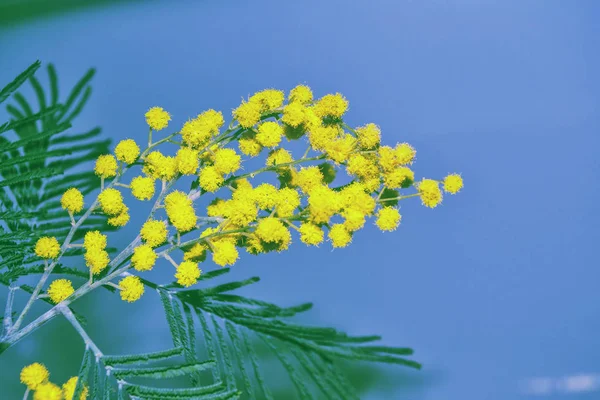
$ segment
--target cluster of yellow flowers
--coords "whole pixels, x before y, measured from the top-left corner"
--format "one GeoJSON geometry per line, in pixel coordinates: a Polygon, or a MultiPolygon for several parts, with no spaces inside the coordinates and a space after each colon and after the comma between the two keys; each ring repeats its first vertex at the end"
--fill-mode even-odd
{"type": "MultiPolygon", "coordinates": [[[[196,283],[202,273],[198,265],[210,254],[214,263],[221,266],[233,265],[239,258],[239,248],[255,254],[286,250],[291,245],[294,230],[302,243],[315,247],[328,239],[334,248],[346,247],[370,217],[381,231],[394,231],[402,220],[397,204],[399,200],[418,196],[426,207],[434,208],[442,202],[444,192],[455,195],[463,186],[462,176],[452,173],[440,181],[426,178],[417,181],[412,167],[417,151],[406,142],[390,146],[381,144],[381,129],[372,122],[352,129],[342,120],[350,104],[340,93],[329,94],[315,100],[309,87],[300,84],[289,92],[287,100],[284,91],[269,89],[255,93],[233,110],[233,121],[225,131],[223,113],[210,109],[185,122],[178,132],[152,143],[152,133],[169,127],[171,115],[160,107],[153,107],[145,115],[150,130],[148,147],[143,153],[133,139],[125,139],[116,146],[114,154],[99,156],[94,171],[103,181],[97,203],[111,225],[119,227],[129,222],[129,210],[118,187],[127,187],[135,199],[146,201],[156,197],[156,180],[161,181],[163,190],[157,200],[166,213],[165,219],[149,219],[140,230],[141,244],[134,249],[130,264],[138,272],[151,271],[159,257],[169,260],[176,269],[174,276],[180,286],[188,287],[196,283]],[[140,165],[142,174],[132,178],[129,185],[120,183],[104,188],[104,180],[121,176],[133,165],[140,165]],[[265,151],[265,167],[253,172],[240,174],[244,161],[258,156],[265,151]],[[188,193],[178,190],[168,191],[174,181],[186,176],[195,177],[195,188],[188,193]],[[294,156],[291,151],[282,147],[283,142],[306,140],[308,147],[301,157],[294,156]],[[215,197],[202,216],[193,203],[202,195],[218,192],[220,197],[215,197]],[[252,181],[259,173],[274,172],[280,184],[252,181]],[[179,146],[172,156],[155,149],[156,145],[168,142],[179,146]],[[176,263],[168,253],[178,249],[183,251],[183,262],[176,263]],[[191,235],[199,229],[203,230],[186,242],[181,241],[182,235],[191,235]],[[331,184],[337,179],[346,183],[336,187],[331,184]],[[345,171],[345,177],[336,176],[337,171],[345,171]],[[412,187],[415,193],[402,193],[412,187]],[[171,245],[160,251],[156,250],[166,244],[171,245]]],[[[105,235],[95,231],[86,233],[84,243],[86,264],[93,275],[100,274],[109,263],[105,235]]],[[[135,301],[144,293],[144,284],[137,276],[128,275],[118,284],[123,300],[135,301]]],[[[75,188],[69,188],[61,199],[62,207],[72,215],[83,211],[83,195],[75,188]]],[[[37,243],[35,251],[38,256],[48,259],[57,257],[61,249],[56,239],[45,237],[37,243]]],[[[47,293],[57,304],[74,292],[71,283],[63,279],[52,283],[47,293]]]]}
{"type": "MultiPolygon", "coordinates": [[[[49,381],[50,374],[46,367],[42,364],[38,363],[34,363],[22,368],[20,375],[20,381],[27,386],[28,390],[33,391],[33,400],[73,400],[78,378],[76,376],[72,377],[65,383],[61,387],[49,381]]],[[[84,400],[88,398],[88,389],[85,385],[78,400],[84,400]]]]}

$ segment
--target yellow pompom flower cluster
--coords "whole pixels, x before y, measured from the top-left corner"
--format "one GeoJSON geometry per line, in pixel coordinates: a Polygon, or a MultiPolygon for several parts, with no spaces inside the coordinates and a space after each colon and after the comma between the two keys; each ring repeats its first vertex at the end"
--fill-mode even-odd
{"type": "Polygon", "coordinates": [[[155,263],[158,256],[153,249],[150,244],[144,244],[135,248],[133,254],[131,258],[131,263],[134,269],[141,271],[147,271],[152,269],[155,263]]]}
{"type": "Polygon", "coordinates": [[[175,278],[177,278],[177,283],[185,287],[193,286],[197,281],[201,274],[201,270],[199,269],[198,264],[192,261],[184,261],[179,264],[176,270],[175,278]]]}
{"type": "Polygon", "coordinates": [[[196,226],[197,218],[193,207],[192,200],[190,200],[186,194],[180,191],[175,191],[166,196],[165,201],[165,209],[170,222],[179,232],[186,232],[192,229],[196,226]]]}
{"type": "Polygon", "coordinates": [[[159,131],[167,127],[169,122],[171,119],[170,114],[160,107],[152,107],[147,111],[145,115],[146,121],[149,127],[154,130],[159,131]]]}
{"type": "Polygon", "coordinates": [[[130,139],[125,139],[118,143],[115,149],[115,154],[117,159],[127,164],[131,164],[136,161],[140,154],[140,149],[134,140],[130,139]]]}
{"type": "Polygon", "coordinates": [[[84,203],[84,199],[82,193],[78,189],[74,188],[70,188],[66,190],[61,198],[61,205],[62,209],[66,210],[71,213],[75,214],[79,212],[83,209],[84,203]]]}
{"type": "Polygon", "coordinates": [[[450,174],[444,178],[443,185],[445,191],[451,194],[455,194],[457,193],[462,189],[463,185],[463,181],[461,176],[457,174],[450,174]]]}
{"type": "Polygon", "coordinates": [[[42,237],[36,242],[35,249],[35,254],[40,257],[46,259],[54,259],[59,255],[60,251],[60,245],[55,237],[42,237]]]}
{"type": "Polygon", "coordinates": [[[209,141],[219,133],[219,130],[224,123],[224,121],[222,113],[211,109],[201,113],[195,118],[185,123],[180,132],[184,143],[194,149],[199,149],[207,145],[209,141]]]}
{"type": "Polygon", "coordinates": [[[64,279],[57,279],[50,284],[47,293],[54,304],[58,304],[74,293],[74,289],[70,280],[64,279]]]}
{"type": "Polygon", "coordinates": [[[120,295],[122,300],[129,302],[134,302],[140,299],[144,292],[144,286],[139,277],[131,275],[122,279],[119,283],[120,295]]]}
{"type": "Polygon", "coordinates": [[[149,245],[152,247],[156,247],[160,245],[166,241],[168,233],[167,227],[164,221],[150,220],[143,224],[140,233],[141,238],[149,245]]]}
{"type": "Polygon", "coordinates": [[[194,175],[198,169],[199,165],[199,161],[198,158],[199,152],[191,148],[185,147],[181,147],[178,151],[175,159],[177,167],[178,172],[184,175],[194,175]]]}
{"type": "Polygon", "coordinates": [[[107,245],[107,236],[98,231],[90,231],[85,234],[83,245],[85,250],[84,257],[86,264],[91,270],[92,274],[96,275],[103,271],[108,265],[110,261],[109,256],[105,249],[107,245]]]}
{"type": "Polygon", "coordinates": [[[119,190],[112,188],[106,188],[98,195],[98,201],[103,212],[109,216],[108,223],[110,225],[120,227],[125,225],[130,220],[129,209],[124,203],[122,195],[119,190]]]}
{"type": "Polygon", "coordinates": [[[143,172],[147,175],[156,179],[160,179],[168,181],[174,178],[178,172],[178,167],[176,157],[166,156],[157,150],[147,155],[144,163],[143,172]]]}
{"type": "MultiPolygon", "coordinates": [[[[33,396],[34,400],[72,400],[74,395],[78,377],[72,377],[61,387],[49,381],[50,373],[44,365],[37,362],[24,367],[20,373],[20,381],[27,386],[28,389],[34,391],[33,396]]],[[[88,398],[89,388],[84,384],[79,400],[84,400],[88,398]]]]}
{"type": "Polygon", "coordinates": [[[103,178],[110,178],[116,176],[118,166],[117,165],[117,161],[113,155],[101,155],[97,159],[94,170],[95,174],[103,178]]]}
{"type": "Polygon", "coordinates": [[[133,178],[130,184],[131,191],[133,196],[137,199],[142,200],[150,200],[154,196],[155,192],[155,179],[150,177],[137,176],[133,178]]]}

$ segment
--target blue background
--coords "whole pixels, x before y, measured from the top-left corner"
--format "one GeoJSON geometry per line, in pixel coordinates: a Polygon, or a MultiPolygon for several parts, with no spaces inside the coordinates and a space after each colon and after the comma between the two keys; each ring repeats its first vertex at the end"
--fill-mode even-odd
{"type": "MultiPolygon", "coordinates": [[[[312,250],[298,244],[289,252],[254,258],[246,255],[234,268],[233,277],[261,276],[263,281],[245,293],[281,304],[315,301],[312,322],[328,323],[354,334],[382,334],[386,344],[413,347],[424,370],[413,375],[429,377],[426,384],[372,394],[371,399],[526,399],[520,384],[529,377],[600,373],[600,320],[599,271],[596,252],[599,196],[597,147],[600,124],[600,56],[599,4],[592,1],[301,1],[229,0],[221,1],[156,1],[90,9],[0,29],[0,82],[7,82],[35,59],[56,63],[62,90],[68,90],[90,65],[97,68],[92,99],[77,124],[83,130],[98,125],[115,141],[129,136],[143,141],[147,132],[142,114],[152,105],[161,105],[174,115],[174,127],[208,107],[230,112],[242,97],[269,86],[288,90],[300,82],[312,86],[317,95],[340,91],[350,100],[349,124],[376,122],[388,144],[407,141],[417,148],[417,176],[439,177],[459,171],[467,183],[464,192],[446,198],[442,206],[430,211],[413,199],[402,202],[403,223],[400,230],[384,235],[371,226],[358,234],[351,248],[331,251],[328,245],[312,250]]],[[[116,341],[156,348],[169,337],[156,299],[129,308],[126,326],[112,325],[106,314],[115,315],[123,304],[108,298],[90,325],[99,331],[116,332],[97,341],[107,346],[116,341]]],[[[11,369],[34,359],[41,344],[30,338],[9,356],[11,369]]],[[[555,394],[543,398],[591,399],[600,396],[595,390],[586,394],[555,394]]],[[[22,394],[15,375],[2,374],[1,385],[22,394]]],[[[130,240],[136,233],[132,223],[108,241],[130,240]]],[[[9,370],[8,360],[0,360],[0,369],[9,370]]],[[[79,363],[73,358],[73,373],[79,363]]]]}

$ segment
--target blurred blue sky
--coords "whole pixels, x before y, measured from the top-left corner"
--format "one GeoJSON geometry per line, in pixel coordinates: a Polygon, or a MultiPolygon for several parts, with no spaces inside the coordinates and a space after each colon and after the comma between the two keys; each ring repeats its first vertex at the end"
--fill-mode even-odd
{"type": "MultiPolygon", "coordinates": [[[[56,64],[64,91],[92,65],[97,68],[92,99],[78,123],[81,130],[99,125],[116,141],[126,137],[145,139],[144,113],[149,106],[162,105],[174,115],[174,126],[210,107],[229,112],[245,96],[268,86],[288,90],[300,82],[312,86],[318,96],[339,90],[351,101],[348,121],[352,126],[374,121],[381,126],[386,143],[409,142],[417,148],[417,175],[438,178],[450,172],[461,172],[467,185],[463,193],[445,199],[443,206],[430,211],[412,200],[402,204],[403,226],[392,234],[382,234],[370,227],[356,235],[354,244],[345,250],[311,249],[298,245],[286,253],[257,258],[245,256],[235,268],[236,278],[259,274],[263,279],[250,294],[279,303],[315,301],[317,318],[355,334],[382,333],[387,344],[412,346],[427,372],[437,377],[431,386],[397,393],[408,399],[481,399],[500,400],[526,398],[519,386],[524,379],[539,376],[558,377],[582,373],[600,374],[600,305],[597,242],[600,161],[597,154],[600,119],[600,3],[592,1],[322,1],[157,1],[93,9],[0,30],[0,82],[7,82],[36,59],[56,64]]],[[[600,391],[566,395],[557,389],[543,399],[591,399],[600,397],[600,391]]],[[[126,241],[134,236],[133,224],[116,234],[126,241]]]]}

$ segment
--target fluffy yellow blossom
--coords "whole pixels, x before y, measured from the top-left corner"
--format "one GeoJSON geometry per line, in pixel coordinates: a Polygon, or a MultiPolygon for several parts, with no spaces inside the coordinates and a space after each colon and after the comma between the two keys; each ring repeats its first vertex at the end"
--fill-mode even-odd
{"type": "Polygon", "coordinates": [[[208,192],[215,192],[220,188],[224,181],[222,174],[220,174],[214,166],[208,166],[201,169],[199,177],[199,184],[201,188],[208,192]]]}
{"type": "Polygon", "coordinates": [[[289,102],[293,103],[307,104],[313,101],[313,94],[309,86],[303,85],[298,85],[290,91],[288,98],[289,102]]]}
{"type": "Polygon", "coordinates": [[[358,208],[351,207],[343,210],[341,214],[344,218],[344,222],[343,225],[349,232],[353,232],[363,228],[366,221],[366,215],[358,208]]]}
{"type": "Polygon", "coordinates": [[[317,186],[310,191],[308,199],[308,202],[311,220],[315,223],[328,223],[332,216],[339,211],[341,205],[339,194],[326,186],[317,186]]]}
{"type": "Polygon", "coordinates": [[[207,247],[204,243],[195,243],[189,250],[184,253],[184,261],[190,261],[201,262],[205,260],[207,247]]]}
{"type": "Polygon", "coordinates": [[[133,178],[130,184],[131,191],[134,197],[140,200],[150,200],[154,196],[155,190],[155,179],[151,177],[138,176],[133,178]]]}
{"type": "Polygon", "coordinates": [[[156,247],[160,245],[166,241],[168,233],[166,225],[164,221],[150,220],[143,224],[140,233],[141,238],[149,245],[152,247],[156,247]]]}
{"type": "MultiPolygon", "coordinates": [[[[78,377],[74,376],[69,379],[62,387],[63,395],[65,400],[74,400],[73,398],[75,391],[77,385],[78,377]]],[[[80,395],[79,400],[83,400],[87,399],[88,395],[88,387],[84,385],[80,395]]]]}
{"type": "Polygon", "coordinates": [[[350,175],[354,175],[360,178],[365,179],[371,179],[379,176],[379,169],[374,158],[369,156],[358,153],[354,153],[349,156],[346,170],[350,175]]]}
{"type": "Polygon", "coordinates": [[[339,200],[341,204],[341,207],[348,208],[353,208],[361,212],[366,215],[370,215],[374,210],[376,205],[375,199],[370,194],[366,192],[366,187],[361,183],[355,182],[343,188],[339,193],[339,200]]]}
{"type": "Polygon", "coordinates": [[[165,201],[165,209],[170,222],[179,232],[186,232],[192,229],[196,226],[197,217],[193,207],[192,200],[188,198],[186,194],[180,191],[175,191],[166,196],[165,201]]]}
{"type": "Polygon", "coordinates": [[[253,157],[259,155],[263,147],[255,138],[245,138],[240,138],[238,143],[240,151],[244,154],[253,157]]]}
{"type": "Polygon", "coordinates": [[[391,231],[395,230],[398,226],[401,220],[401,216],[397,208],[390,207],[384,207],[378,211],[377,215],[376,224],[380,230],[385,231],[391,231]]]}
{"type": "Polygon", "coordinates": [[[119,190],[112,188],[106,188],[99,194],[98,198],[102,211],[106,214],[110,216],[114,216],[118,215],[125,209],[125,205],[123,201],[123,198],[119,190]]]}
{"type": "Polygon", "coordinates": [[[273,89],[267,89],[256,93],[249,98],[249,102],[255,103],[260,105],[261,112],[272,110],[281,106],[283,103],[285,96],[283,92],[279,90],[273,89]]]}
{"type": "Polygon", "coordinates": [[[153,249],[150,244],[144,244],[139,246],[134,249],[133,254],[131,258],[131,263],[134,268],[139,271],[147,271],[152,269],[157,259],[157,255],[153,249]]]}
{"type": "Polygon", "coordinates": [[[260,119],[261,113],[261,104],[254,102],[243,102],[240,106],[233,111],[233,116],[239,123],[242,127],[247,128],[251,127],[257,123],[260,119]]]}
{"type": "Polygon", "coordinates": [[[341,248],[345,247],[349,245],[352,239],[351,235],[345,227],[341,224],[334,224],[329,231],[328,236],[331,241],[334,248],[341,248]]]}
{"type": "Polygon", "coordinates": [[[463,180],[461,176],[457,174],[450,174],[444,178],[443,185],[445,191],[451,194],[455,194],[457,193],[462,189],[463,185],[463,180]]]}
{"type": "Polygon", "coordinates": [[[414,180],[414,172],[407,167],[398,167],[389,172],[384,174],[384,182],[387,188],[396,189],[402,187],[408,187],[414,180]]]}
{"type": "Polygon", "coordinates": [[[322,229],[318,226],[314,224],[310,223],[303,223],[299,229],[301,236],[300,238],[302,242],[308,245],[317,245],[323,242],[324,238],[324,233],[322,229]]]}
{"type": "Polygon", "coordinates": [[[397,145],[394,150],[397,161],[400,165],[412,164],[416,155],[416,150],[412,146],[407,143],[403,143],[397,145]]]}
{"type": "Polygon", "coordinates": [[[323,174],[317,166],[309,166],[311,167],[301,168],[297,173],[293,175],[293,184],[299,187],[303,192],[307,194],[311,192],[314,188],[322,185],[323,181],[323,174]]]}
{"type": "Polygon", "coordinates": [[[213,262],[218,265],[223,267],[229,265],[234,265],[238,258],[239,258],[239,254],[234,242],[229,240],[219,240],[212,243],[213,251],[213,262]]]}
{"type": "Polygon", "coordinates": [[[308,135],[309,141],[311,145],[315,150],[320,151],[324,151],[327,147],[332,142],[342,136],[343,132],[339,126],[335,125],[328,126],[318,126],[311,128],[311,129],[308,135]]]}
{"type": "Polygon", "coordinates": [[[287,249],[291,240],[291,235],[289,231],[279,219],[271,217],[260,219],[257,225],[255,233],[261,240],[267,243],[274,243],[278,245],[279,249],[287,249]]]}
{"type": "Polygon", "coordinates": [[[33,400],[63,400],[63,393],[60,387],[50,382],[46,382],[38,386],[36,390],[33,395],[33,400]]]}
{"type": "Polygon", "coordinates": [[[59,255],[60,251],[60,245],[58,241],[55,237],[42,237],[36,242],[35,249],[35,254],[40,257],[46,259],[51,259],[55,258],[59,255]]]}
{"type": "Polygon", "coordinates": [[[395,150],[388,146],[383,146],[379,148],[379,164],[384,171],[390,171],[400,165],[396,157],[395,150]]]}
{"type": "Polygon", "coordinates": [[[107,236],[103,234],[99,231],[95,230],[96,231],[89,231],[85,234],[84,239],[84,247],[86,250],[95,249],[104,250],[107,245],[107,236]]]}
{"type": "Polygon", "coordinates": [[[142,296],[144,292],[144,286],[139,277],[131,275],[124,278],[119,282],[120,294],[122,300],[129,302],[134,302],[138,300],[142,296]]]}
{"type": "Polygon", "coordinates": [[[118,160],[126,163],[127,164],[131,164],[136,161],[140,154],[140,149],[134,140],[130,139],[125,139],[118,143],[115,149],[115,154],[118,160]]]}
{"type": "Polygon", "coordinates": [[[289,163],[293,161],[292,155],[286,150],[282,148],[275,150],[270,152],[269,156],[267,157],[266,164],[268,166],[273,166],[275,165],[289,163]]]}
{"type": "Polygon", "coordinates": [[[350,154],[354,151],[356,144],[356,140],[352,135],[346,134],[342,137],[331,141],[325,145],[324,149],[327,154],[332,160],[338,164],[345,162],[349,158],[350,154]]]}
{"type": "Polygon", "coordinates": [[[201,271],[197,263],[190,261],[184,261],[179,264],[176,270],[175,278],[177,278],[177,283],[185,287],[193,286],[198,280],[201,274],[201,271]]]}
{"type": "Polygon", "coordinates": [[[429,208],[433,208],[440,204],[443,196],[437,181],[429,179],[424,179],[418,183],[417,187],[422,203],[429,208]]]}
{"type": "Polygon", "coordinates": [[[184,143],[194,148],[198,149],[205,146],[211,138],[217,135],[221,126],[225,123],[221,112],[210,109],[200,114],[196,118],[186,122],[180,131],[184,143]]]}
{"type": "Polygon", "coordinates": [[[103,178],[110,178],[116,176],[117,170],[117,161],[113,155],[102,155],[97,158],[94,170],[95,174],[103,178]]]}
{"type": "Polygon", "coordinates": [[[61,302],[71,295],[74,291],[71,281],[66,279],[57,279],[50,284],[48,288],[47,293],[54,304],[57,304],[61,302]]]}
{"type": "Polygon", "coordinates": [[[129,208],[125,205],[118,215],[114,216],[113,216],[107,220],[107,223],[112,226],[119,227],[125,226],[129,221],[130,219],[129,208]]]}
{"type": "Polygon", "coordinates": [[[237,227],[242,227],[247,226],[250,222],[255,221],[258,215],[258,210],[254,202],[249,199],[238,199],[234,200],[227,201],[227,205],[223,215],[227,218],[230,223],[237,227]]]}
{"type": "Polygon", "coordinates": [[[79,212],[83,209],[84,203],[84,199],[82,193],[78,189],[74,188],[70,188],[65,192],[61,198],[61,207],[69,212],[74,214],[79,212]]]}
{"type": "Polygon", "coordinates": [[[194,175],[199,167],[198,151],[187,147],[181,147],[178,151],[175,158],[177,166],[178,172],[184,175],[194,175]]]}
{"type": "Polygon", "coordinates": [[[355,130],[358,136],[358,140],[361,148],[365,149],[365,150],[374,148],[380,144],[381,136],[381,132],[379,127],[373,123],[369,123],[364,126],[356,128],[355,130]]]}
{"type": "Polygon", "coordinates": [[[236,172],[240,168],[241,158],[233,149],[226,148],[217,150],[214,157],[214,166],[217,171],[223,175],[236,172]]]}
{"type": "Polygon", "coordinates": [[[253,192],[254,198],[260,208],[264,210],[271,209],[276,205],[278,192],[276,188],[272,185],[267,183],[263,183],[255,188],[253,192]]]}
{"type": "Polygon", "coordinates": [[[306,107],[299,102],[295,102],[289,104],[284,107],[283,111],[282,122],[292,127],[297,127],[304,123],[306,119],[306,107]]]}
{"type": "Polygon", "coordinates": [[[149,127],[157,131],[159,131],[167,127],[169,122],[171,118],[170,114],[161,107],[151,107],[145,114],[146,121],[149,127]]]}
{"type": "Polygon", "coordinates": [[[296,209],[300,206],[300,198],[299,194],[296,190],[289,188],[282,188],[277,192],[276,197],[276,202],[275,206],[278,217],[291,217],[296,209]]]}
{"type": "Polygon", "coordinates": [[[256,139],[258,143],[265,147],[276,147],[281,142],[283,135],[284,131],[282,126],[276,122],[272,121],[262,122],[258,127],[258,134],[256,135],[256,139]]]}
{"type": "Polygon", "coordinates": [[[36,362],[25,367],[21,370],[20,375],[20,379],[21,383],[25,384],[30,390],[35,390],[41,385],[47,382],[49,378],[49,373],[46,367],[42,364],[36,362]]]}
{"type": "Polygon", "coordinates": [[[315,107],[315,111],[316,115],[322,118],[327,116],[337,118],[341,118],[348,108],[348,101],[339,93],[334,94],[329,94],[324,96],[316,102],[315,107]]]}
{"type": "Polygon", "coordinates": [[[152,177],[157,178],[155,179],[169,180],[173,179],[177,173],[177,160],[173,157],[165,156],[158,151],[154,151],[147,156],[144,163],[143,172],[152,177]]]}
{"type": "Polygon", "coordinates": [[[86,251],[84,257],[86,264],[90,269],[94,275],[98,274],[104,270],[108,265],[110,261],[109,255],[105,250],[97,248],[91,248],[86,251]]]}

